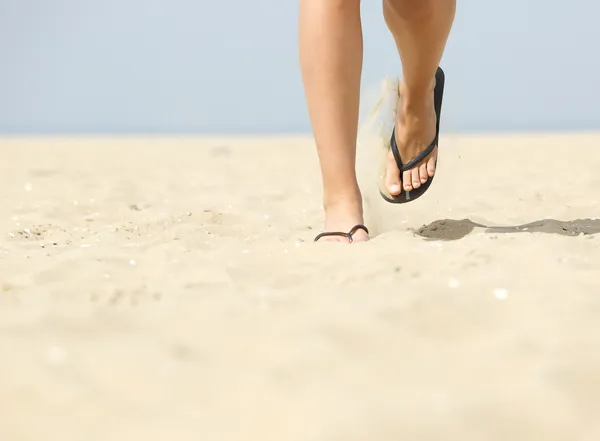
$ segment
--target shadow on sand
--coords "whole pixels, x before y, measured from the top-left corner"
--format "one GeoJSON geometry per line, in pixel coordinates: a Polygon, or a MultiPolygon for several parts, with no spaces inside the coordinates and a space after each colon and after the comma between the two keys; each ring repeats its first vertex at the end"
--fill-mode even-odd
{"type": "Polygon", "coordinates": [[[436,221],[412,231],[416,234],[430,240],[443,240],[448,241],[461,239],[468,235],[476,228],[481,228],[485,229],[485,233],[495,234],[510,233],[542,233],[566,236],[591,235],[600,233],[600,219],[579,219],[571,221],[562,221],[551,219],[546,219],[516,226],[496,226],[492,227],[477,223],[467,219],[460,220],[446,219],[436,221]]]}

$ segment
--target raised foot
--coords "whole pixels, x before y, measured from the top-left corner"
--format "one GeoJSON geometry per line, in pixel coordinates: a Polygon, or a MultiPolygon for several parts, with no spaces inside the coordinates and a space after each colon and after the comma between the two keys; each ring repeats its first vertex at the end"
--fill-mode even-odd
{"type": "MultiPolygon", "coordinates": [[[[423,93],[410,93],[405,85],[400,86],[400,99],[395,129],[395,138],[399,153],[405,165],[429,147],[436,136],[436,114],[434,104],[434,84],[423,93]]],[[[430,154],[411,169],[403,172],[402,177],[392,150],[388,153],[386,169],[385,184],[387,192],[393,196],[398,196],[403,190],[407,192],[419,188],[429,180],[435,173],[437,154],[437,146],[430,154]]]]}

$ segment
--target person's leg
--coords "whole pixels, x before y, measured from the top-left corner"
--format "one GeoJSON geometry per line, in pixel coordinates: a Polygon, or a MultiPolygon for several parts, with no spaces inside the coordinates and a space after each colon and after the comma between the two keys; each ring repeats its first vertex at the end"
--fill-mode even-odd
{"type": "MultiPolygon", "coordinates": [[[[403,77],[399,91],[400,99],[396,124],[396,139],[401,156],[407,162],[426,149],[434,138],[436,119],[433,103],[433,91],[435,84],[435,73],[442,57],[455,15],[456,0],[383,0],[384,15],[387,25],[395,40],[402,63],[403,77]]],[[[404,173],[401,177],[392,153],[389,154],[386,178],[387,190],[393,195],[399,195],[402,190],[409,191],[425,183],[435,173],[435,160],[437,153],[437,149],[417,167],[404,173]]]]}
{"type": "MultiPolygon", "coordinates": [[[[363,43],[360,13],[360,0],[300,0],[299,23],[299,52],[302,75],[308,109],[321,167],[326,231],[349,231],[355,224],[363,223],[362,202],[355,169],[363,43]]],[[[367,236],[364,231],[358,231],[354,237],[356,241],[366,240],[367,236]]]]}

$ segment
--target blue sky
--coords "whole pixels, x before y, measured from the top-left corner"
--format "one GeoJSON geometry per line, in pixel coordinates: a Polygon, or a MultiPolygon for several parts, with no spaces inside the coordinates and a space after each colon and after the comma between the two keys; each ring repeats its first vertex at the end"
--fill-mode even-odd
{"type": "MultiPolygon", "coordinates": [[[[238,132],[306,132],[310,130],[298,67],[296,27],[297,1],[261,0],[247,1],[165,0],[0,0],[0,133],[39,133],[76,132],[111,133],[238,132]]],[[[600,129],[600,82],[598,78],[600,33],[600,2],[581,0],[571,3],[555,0],[459,0],[456,21],[442,64],[448,74],[445,106],[445,129],[453,131],[498,131],[587,130],[600,129]]],[[[383,77],[398,74],[401,67],[392,41],[381,16],[381,2],[362,0],[365,47],[363,82],[365,89],[377,87],[383,77]]]]}

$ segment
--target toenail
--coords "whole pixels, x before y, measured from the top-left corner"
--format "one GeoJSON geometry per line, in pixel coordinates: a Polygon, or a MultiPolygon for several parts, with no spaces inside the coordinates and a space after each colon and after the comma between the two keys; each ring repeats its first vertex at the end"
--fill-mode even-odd
{"type": "Polygon", "coordinates": [[[397,184],[391,184],[389,188],[391,192],[398,192],[400,190],[400,186],[397,184]]]}

